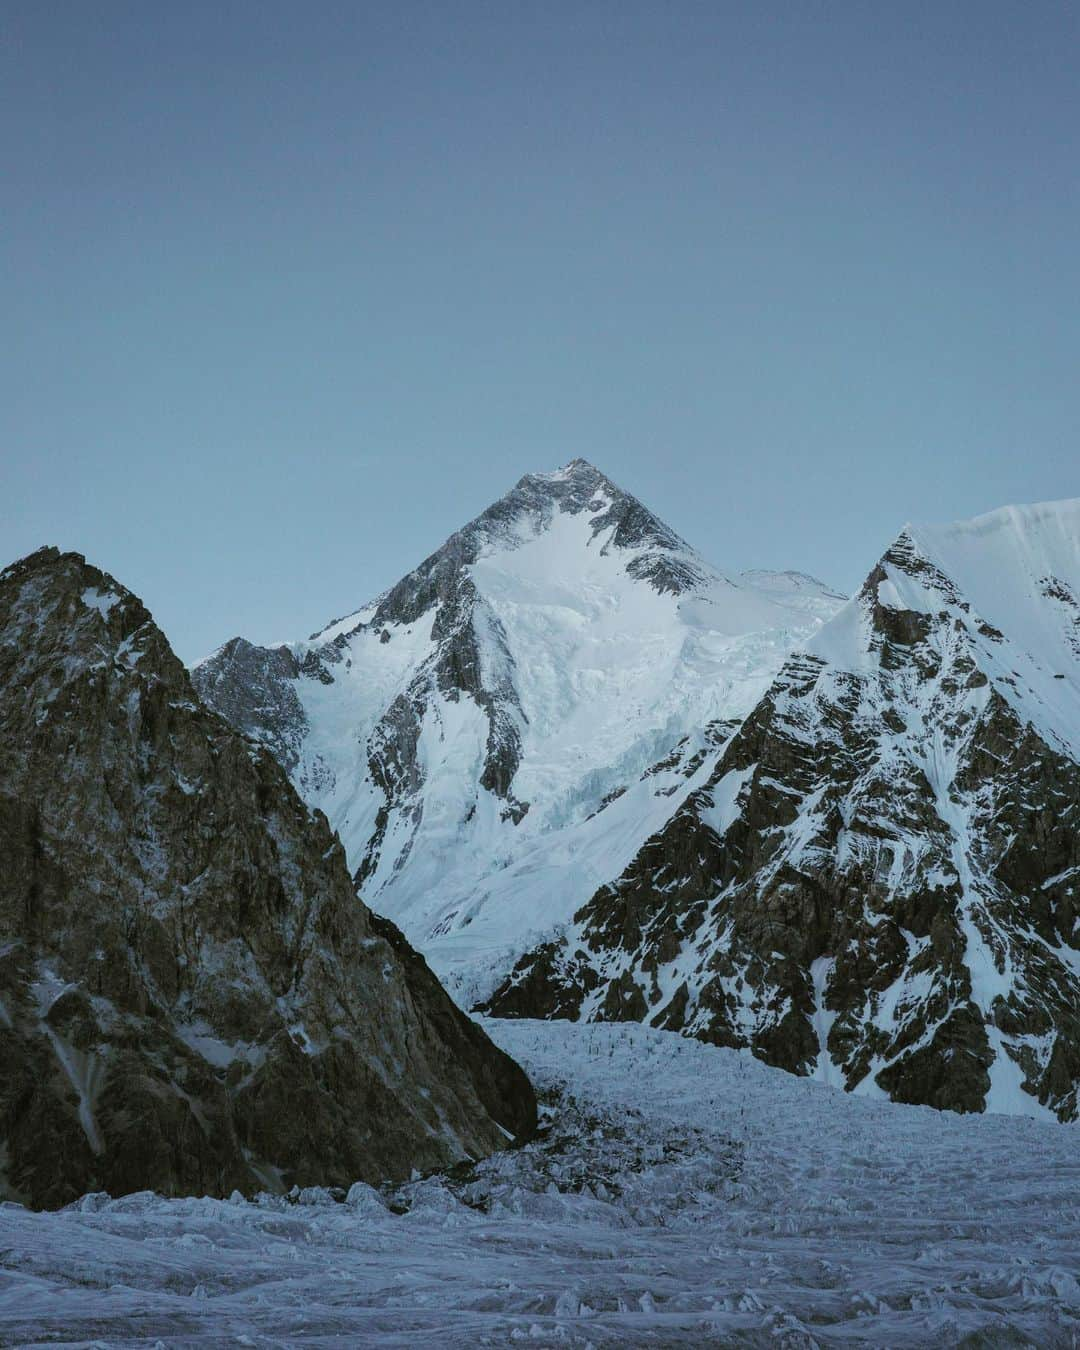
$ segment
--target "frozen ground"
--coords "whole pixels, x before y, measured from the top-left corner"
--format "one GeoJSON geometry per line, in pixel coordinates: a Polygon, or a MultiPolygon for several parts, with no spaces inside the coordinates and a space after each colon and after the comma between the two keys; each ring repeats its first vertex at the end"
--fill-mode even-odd
{"type": "Polygon", "coordinates": [[[0,1345],[480,1345],[1080,1346],[1080,1130],[1027,1118],[952,1116],[858,1098],[766,1068],[750,1058],[638,1026],[492,1022],[491,1034],[528,1067],[550,1105],[547,1133],[536,1143],[446,1178],[428,1178],[382,1196],[358,1186],[342,1204],[321,1193],[258,1203],[90,1197],[57,1215],[0,1207],[0,1345]]]}

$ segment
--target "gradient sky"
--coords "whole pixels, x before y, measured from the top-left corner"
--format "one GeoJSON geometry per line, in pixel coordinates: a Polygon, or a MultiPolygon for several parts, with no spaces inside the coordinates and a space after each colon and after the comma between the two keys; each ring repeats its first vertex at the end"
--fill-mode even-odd
{"type": "Polygon", "coordinates": [[[0,562],[48,542],[82,551],[143,596],[185,660],[202,656],[237,631],[262,641],[302,636],[392,583],[522,474],[584,455],[638,496],[721,567],[797,566],[851,590],[906,520],[949,520],[1004,504],[1080,494],[1080,7],[1072,3],[633,3],[454,3],[78,3],[8,0],[0,8],[0,562]]]}

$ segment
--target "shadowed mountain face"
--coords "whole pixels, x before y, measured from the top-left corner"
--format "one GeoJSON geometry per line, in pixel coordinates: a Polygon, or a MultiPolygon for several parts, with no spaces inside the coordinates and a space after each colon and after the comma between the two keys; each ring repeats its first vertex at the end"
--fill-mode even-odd
{"type": "Polygon", "coordinates": [[[78,556],[46,548],[0,573],[0,1185],[3,1194],[36,1206],[58,1206],[89,1190],[216,1193],[387,1178],[489,1152],[535,1124],[535,1101],[526,1077],[455,1006],[397,930],[357,901],[340,844],[321,813],[303,806],[274,757],[201,704],[186,672],[138,599],[78,556]]]}
{"type": "Polygon", "coordinates": [[[552,473],[527,476],[381,597],[303,642],[268,650],[236,638],[195,669],[192,680],[208,703],[276,753],[307,802],[324,810],[344,842],[359,892],[367,902],[394,918],[463,1001],[491,992],[525,949],[569,918],[677,809],[724,725],[752,709],[794,646],[811,635],[842,601],[810,576],[779,572],[733,578],[717,571],[641,503],[583,460],[552,473]]]}
{"type": "Polygon", "coordinates": [[[1006,510],[955,526],[907,529],[880,561],[858,596],[790,660],[755,709],[717,755],[709,773],[618,877],[596,891],[561,935],[528,953],[486,1005],[495,1014],[645,1021],[723,1045],[750,1047],[764,1061],[853,1090],[962,1111],[1000,1110],[1077,1119],[1080,1044],[1080,501],[1006,510]]]}

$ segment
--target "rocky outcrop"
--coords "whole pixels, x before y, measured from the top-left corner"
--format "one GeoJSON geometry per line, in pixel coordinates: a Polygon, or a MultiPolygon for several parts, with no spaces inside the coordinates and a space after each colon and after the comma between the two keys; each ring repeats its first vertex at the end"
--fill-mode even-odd
{"type": "Polygon", "coordinates": [[[263,742],[290,773],[297,767],[302,743],[309,729],[306,714],[296,691],[296,684],[302,673],[300,661],[288,647],[262,648],[238,637],[225,644],[215,655],[213,663],[201,668],[200,695],[241,732],[263,742]]]}
{"type": "Polygon", "coordinates": [[[787,667],[719,757],[711,773],[617,879],[596,892],[561,938],[526,955],[485,1006],[494,1014],[647,1021],[716,1043],[749,1048],[766,1062],[857,1090],[955,1110],[1043,1111],[1076,1120],[1080,1062],[1080,683],[1074,644],[1080,621],[1080,502],[1012,510],[949,529],[904,532],[871,574],[860,594],[787,667]]]}
{"type": "MultiPolygon", "coordinates": [[[[342,847],[322,814],[303,806],[274,756],[202,705],[184,669],[138,599],[78,556],[46,548],[0,573],[0,1186],[4,1195],[37,1206],[58,1206],[89,1190],[216,1194],[390,1178],[489,1152],[534,1126],[535,1104],[527,1078],[455,1006],[391,923],[373,916],[355,897],[342,847]]],[[[234,651],[261,679],[281,688],[292,676],[288,653],[260,662],[234,651]]]]}

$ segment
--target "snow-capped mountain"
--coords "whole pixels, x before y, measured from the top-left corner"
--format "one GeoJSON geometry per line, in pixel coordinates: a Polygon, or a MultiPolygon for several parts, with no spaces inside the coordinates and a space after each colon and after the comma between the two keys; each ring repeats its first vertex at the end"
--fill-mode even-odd
{"type": "Polygon", "coordinates": [[[706,758],[672,816],[611,883],[598,889],[561,936],[529,952],[487,1005],[497,1014],[645,1021],[719,1044],[752,1048],[765,1061],[864,1093],[959,1110],[996,1110],[1077,1118],[1080,1042],[1080,500],[1003,510],[952,526],[905,528],[850,602],[795,654],[736,733],[706,758]]]}
{"type": "Polygon", "coordinates": [[[843,599],[804,574],[776,572],[728,576],[717,571],[652,513],[584,460],[553,473],[528,476],[381,597],[303,641],[270,650],[236,638],[195,669],[192,677],[205,700],[276,753],[309,803],[322,809],[341,834],[363,899],[398,922],[463,999],[488,994],[525,950],[572,917],[602,883],[617,875],[703,779],[710,751],[760,699],[791,650],[812,635],[843,599]]]}

